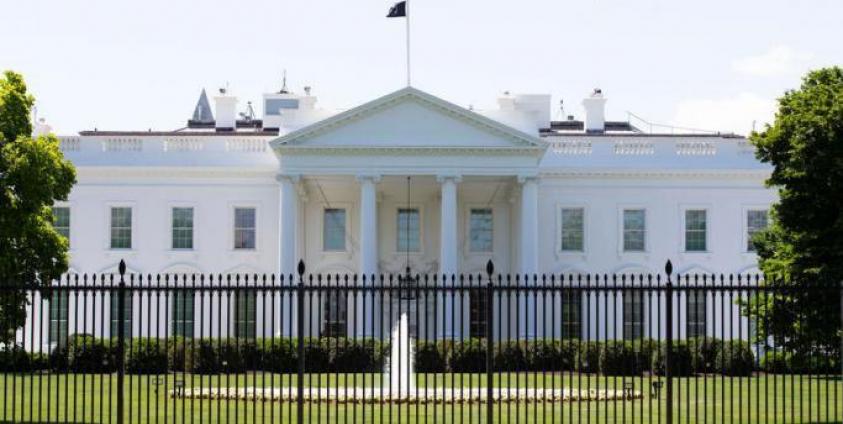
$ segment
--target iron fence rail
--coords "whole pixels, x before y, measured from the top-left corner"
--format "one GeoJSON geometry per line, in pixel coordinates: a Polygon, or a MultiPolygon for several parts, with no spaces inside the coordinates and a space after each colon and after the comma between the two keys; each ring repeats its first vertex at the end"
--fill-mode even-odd
{"type": "MultiPolygon", "coordinates": [[[[432,275],[375,276],[307,275],[301,263],[298,275],[127,275],[123,264],[117,274],[69,276],[48,286],[0,285],[0,303],[6,308],[24,304],[25,322],[0,345],[0,422],[305,422],[512,423],[601,422],[667,423],[748,422],[843,422],[843,286],[831,282],[792,286],[764,280],[761,275],[674,275],[669,267],[662,275],[497,275],[490,263],[486,274],[447,277],[432,275]]],[[[4,328],[12,324],[13,316],[3,312],[4,328]]]]}

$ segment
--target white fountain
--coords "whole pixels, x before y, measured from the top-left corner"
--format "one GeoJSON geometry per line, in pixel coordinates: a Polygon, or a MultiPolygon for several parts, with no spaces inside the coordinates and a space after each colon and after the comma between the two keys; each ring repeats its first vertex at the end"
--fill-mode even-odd
{"type": "Polygon", "coordinates": [[[415,385],[414,374],[414,365],[413,344],[410,336],[409,327],[409,319],[407,313],[403,312],[395,322],[392,327],[390,344],[390,354],[386,370],[389,377],[389,385],[390,397],[393,399],[405,399],[409,396],[411,386],[415,385]]]}

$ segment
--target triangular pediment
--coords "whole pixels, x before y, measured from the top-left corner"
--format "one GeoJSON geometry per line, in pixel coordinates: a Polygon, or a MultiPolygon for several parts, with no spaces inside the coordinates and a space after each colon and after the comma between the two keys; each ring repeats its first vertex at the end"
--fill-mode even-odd
{"type": "Polygon", "coordinates": [[[278,138],[271,143],[274,149],[280,151],[313,148],[347,148],[478,149],[506,149],[543,151],[547,146],[543,140],[411,87],[403,89],[349,110],[278,138]]]}

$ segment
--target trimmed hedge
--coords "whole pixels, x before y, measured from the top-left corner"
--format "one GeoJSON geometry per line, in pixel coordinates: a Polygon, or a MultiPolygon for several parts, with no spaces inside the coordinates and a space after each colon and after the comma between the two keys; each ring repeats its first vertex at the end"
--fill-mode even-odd
{"type": "MultiPolygon", "coordinates": [[[[298,340],[293,338],[239,339],[235,338],[189,339],[172,337],[165,339],[137,338],[128,340],[126,346],[126,372],[134,374],[157,374],[182,371],[201,374],[236,373],[251,371],[266,371],[278,373],[295,373],[298,368],[298,340]]],[[[505,340],[493,346],[495,371],[507,372],[539,371],[597,373],[609,376],[632,376],[650,372],[659,375],[664,373],[664,344],[655,340],[616,341],[543,340],[505,340]]],[[[52,370],[58,372],[93,373],[110,373],[116,370],[116,341],[79,334],[69,337],[66,345],[54,349],[49,355],[26,352],[20,345],[0,350],[0,372],[52,370]]],[[[305,339],[306,372],[383,372],[389,353],[389,343],[371,339],[333,338],[305,339]]],[[[701,339],[677,340],[674,349],[674,375],[683,376],[698,373],[713,373],[729,375],[750,375],[756,368],[753,353],[746,342],[701,339]]],[[[485,372],[487,342],[482,339],[463,340],[417,341],[415,348],[415,364],[417,372],[485,372]]],[[[770,351],[760,359],[761,369],[773,373],[819,373],[836,372],[839,363],[817,353],[799,356],[770,351]]]]}
{"type": "Polygon", "coordinates": [[[643,341],[634,342],[626,341],[608,341],[603,343],[599,358],[600,367],[600,371],[603,375],[610,376],[637,376],[650,369],[649,365],[651,361],[650,344],[643,341]]]}
{"type": "MultiPolygon", "coordinates": [[[[672,362],[671,375],[677,377],[683,377],[692,376],[694,372],[692,357],[693,357],[692,351],[688,344],[683,342],[678,342],[673,345],[671,350],[672,356],[672,362]]],[[[663,343],[661,347],[654,352],[652,358],[651,371],[655,374],[660,376],[665,375],[666,363],[667,346],[663,343]]]]}
{"type": "Polygon", "coordinates": [[[126,372],[134,374],[162,374],[167,372],[168,366],[168,362],[167,347],[163,340],[144,338],[132,339],[126,353],[126,361],[125,359],[126,372]]]}
{"type": "Polygon", "coordinates": [[[751,376],[754,369],[754,356],[748,343],[743,341],[724,341],[716,357],[715,364],[715,369],[724,375],[731,376],[751,376]]]}

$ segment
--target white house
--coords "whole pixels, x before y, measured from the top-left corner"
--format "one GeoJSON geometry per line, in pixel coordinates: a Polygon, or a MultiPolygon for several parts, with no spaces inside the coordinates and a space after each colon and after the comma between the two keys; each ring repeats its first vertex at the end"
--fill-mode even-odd
{"type": "MultiPolygon", "coordinates": [[[[495,110],[475,111],[408,87],[337,114],[320,109],[308,88],[303,96],[283,90],[262,97],[263,117],[243,109],[237,98],[223,91],[214,97],[215,111],[203,92],[187,127],[171,131],[83,131],[77,136],[61,137],[62,151],[77,166],[78,182],[67,201],[56,208],[58,228],[69,237],[72,271],[82,273],[112,272],[123,258],[132,272],[148,274],[294,273],[297,261],[304,260],[308,273],[337,274],[402,273],[408,261],[413,272],[447,274],[482,272],[490,258],[500,273],[659,273],[670,258],[679,272],[736,273],[757,269],[749,237],[767,223],[767,210],[777,195],[763,184],[771,169],[755,159],[752,146],[740,135],[714,133],[650,133],[625,121],[606,121],[606,99],[599,89],[583,100],[584,119],[552,120],[550,95],[502,95],[495,110]]],[[[212,319],[229,320],[224,311],[212,319]]]]}

